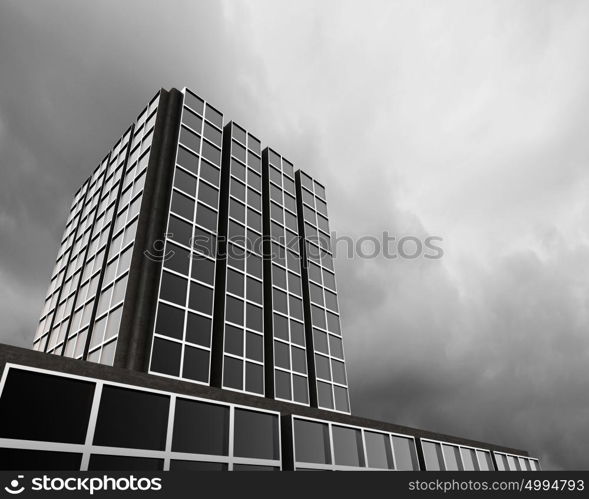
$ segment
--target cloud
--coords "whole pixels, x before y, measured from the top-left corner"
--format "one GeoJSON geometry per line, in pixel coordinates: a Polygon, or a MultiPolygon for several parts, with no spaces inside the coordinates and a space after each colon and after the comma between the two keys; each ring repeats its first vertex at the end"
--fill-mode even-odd
{"type": "Polygon", "coordinates": [[[50,3],[5,1],[0,9],[0,64],[4,81],[0,91],[0,275],[4,284],[0,315],[12,326],[3,331],[2,342],[30,344],[72,194],[158,87],[190,86],[296,164],[326,183],[332,227],[340,235],[408,234],[443,237],[444,256],[441,260],[337,259],[338,281],[354,413],[524,448],[543,458],[545,467],[586,468],[588,404],[582,386],[589,373],[589,292],[586,271],[589,254],[588,84],[589,6],[584,2],[521,1],[373,2],[328,1],[312,2],[243,1],[83,3],[62,0],[50,3]]]}

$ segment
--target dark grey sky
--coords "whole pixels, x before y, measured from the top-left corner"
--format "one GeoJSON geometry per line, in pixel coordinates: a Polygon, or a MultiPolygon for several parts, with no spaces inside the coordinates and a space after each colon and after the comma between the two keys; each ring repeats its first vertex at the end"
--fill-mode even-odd
{"type": "Polygon", "coordinates": [[[581,1],[321,1],[150,1],[101,2],[0,0],[0,310],[2,342],[30,347],[72,194],[159,87],[188,86],[326,184],[333,228],[340,234],[436,235],[443,238],[444,257],[440,260],[336,259],[353,413],[528,449],[543,459],[544,468],[588,468],[589,290],[589,3],[581,1]]]}

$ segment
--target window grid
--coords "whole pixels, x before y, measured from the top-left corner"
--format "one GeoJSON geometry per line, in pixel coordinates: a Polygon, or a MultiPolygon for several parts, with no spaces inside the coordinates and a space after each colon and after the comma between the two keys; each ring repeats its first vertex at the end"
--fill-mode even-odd
{"type": "Polygon", "coordinates": [[[372,471],[397,471],[399,467],[399,455],[394,442],[395,437],[405,439],[409,442],[414,460],[413,470],[418,472],[417,454],[414,437],[409,435],[389,432],[368,428],[340,423],[334,423],[323,420],[299,416],[291,416],[294,467],[295,471],[303,469],[338,471],[355,471],[359,470],[372,471]],[[315,463],[311,462],[297,461],[295,426],[296,420],[310,422],[328,426],[329,444],[329,463],[315,463]],[[360,464],[359,466],[354,466],[338,464],[335,452],[333,428],[338,428],[354,430],[360,432],[361,440],[361,444],[358,448],[360,464]],[[367,450],[366,434],[376,434],[385,436],[391,459],[388,467],[370,467],[367,450]]]}
{"type": "Polygon", "coordinates": [[[102,455],[151,458],[163,460],[163,470],[167,472],[170,468],[170,461],[179,460],[224,463],[228,465],[228,470],[232,472],[234,464],[257,465],[277,468],[278,470],[282,468],[280,418],[280,413],[273,411],[219,401],[184,395],[125,384],[101,380],[26,366],[7,364],[0,382],[0,397],[8,374],[11,369],[23,370],[52,375],[64,378],[92,382],[95,386],[95,393],[90,414],[85,444],[72,444],[56,442],[21,440],[14,439],[0,438],[0,448],[28,449],[42,451],[70,452],[82,454],[80,470],[87,471],[91,455],[102,455]],[[172,451],[173,433],[174,428],[173,421],[168,421],[164,450],[147,450],[136,448],[110,447],[93,444],[100,402],[104,387],[116,387],[128,389],[136,392],[163,395],[169,397],[169,414],[173,416],[178,399],[199,402],[229,409],[229,446],[227,455],[197,454],[172,451]],[[278,459],[268,459],[236,456],[234,442],[235,414],[236,410],[244,410],[258,414],[270,415],[276,417],[278,430],[277,435],[278,459]]]}
{"type": "Polygon", "coordinates": [[[304,405],[310,405],[309,394],[307,356],[304,331],[304,320],[299,248],[296,197],[293,165],[275,151],[268,149],[268,168],[267,172],[270,188],[269,213],[272,243],[271,247],[272,317],[272,337],[274,353],[274,398],[304,405]],[[280,352],[287,349],[286,365],[280,352]],[[276,300],[279,296],[281,304],[276,300]]]}
{"type": "Polygon", "coordinates": [[[165,240],[165,255],[171,255],[162,266],[153,338],[151,347],[149,372],[163,376],[209,385],[213,305],[220,177],[220,150],[222,116],[213,107],[185,88],[181,119],[181,127],[177,147],[172,191],[165,240]],[[173,326],[166,319],[172,314],[176,314],[176,322],[173,326]],[[179,285],[183,290],[177,291],[179,285]],[[217,119],[220,115],[221,124],[217,119]]]}
{"type": "Polygon", "coordinates": [[[328,232],[327,207],[324,187],[299,169],[298,174],[297,189],[300,205],[303,211],[301,236],[304,242],[303,260],[307,270],[307,283],[310,299],[310,306],[318,404],[320,408],[346,413],[350,413],[349,395],[343,343],[341,336],[341,329],[336,284],[328,232]]]}
{"type": "Polygon", "coordinates": [[[490,451],[482,448],[429,439],[421,439],[422,447],[424,450],[424,458],[427,470],[435,470],[439,468],[442,471],[494,471],[494,467],[492,463],[490,451]],[[436,454],[437,458],[432,460],[426,451],[428,445],[432,452],[436,454]]]}
{"type": "Polygon", "coordinates": [[[264,368],[263,331],[262,218],[261,166],[259,143],[256,138],[234,123],[229,125],[231,139],[228,224],[227,267],[225,287],[226,293],[223,329],[223,388],[264,396],[265,391],[264,368]],[[241,312],[235,317],[233,307],[241,307],[241,312]]]}
{"type": "Polygon", "coordinates": [[[498,471],[541,471],[540,463],[538,459],[524,456],[520,456],[501,452],[493,451],[494,456],[498,471]]]}

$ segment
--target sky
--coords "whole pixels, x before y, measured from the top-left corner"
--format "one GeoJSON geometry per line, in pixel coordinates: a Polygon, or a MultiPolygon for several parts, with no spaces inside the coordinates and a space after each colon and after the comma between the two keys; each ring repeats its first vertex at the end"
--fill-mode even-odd
{"type": "Polygon", "coordinates": [[[589,3],[575,0],[349,1],[80,1],[0,0],[0,321],[0,342],[30,347],[73,194],[158,88],[188,87],[326,185],[332,229],[341,236],[439,237],[444,256],[436,259],[336,256],[336,267],[353,414],[524,449],[541,458],[544,469],[589,469],[589,395],[589,90],[589,3]]]}

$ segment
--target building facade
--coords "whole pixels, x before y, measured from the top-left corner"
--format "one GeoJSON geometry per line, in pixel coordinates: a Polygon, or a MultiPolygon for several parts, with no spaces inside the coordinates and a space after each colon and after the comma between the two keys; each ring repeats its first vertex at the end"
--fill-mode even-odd
{"type": "Polygon", "coordinates": [[[15,469],[47,468],[44,464],[65,469],[457,469],[538,469],[538,461],[521,451],[353,417],[351,413],[325,187],[261,141],[240,124],[225,121],[222,112],[190,90],[161,90],[155,95],[74,196],[33,345],[34,352],[1,346],[0,361],[3,368],[0,389],[0,463],[15,469]],[[72,405],[70,414],[49,402],[56,395],[72,405]],[[46,414],[43,426],[34,421],[35,414],[46,414]]]}

